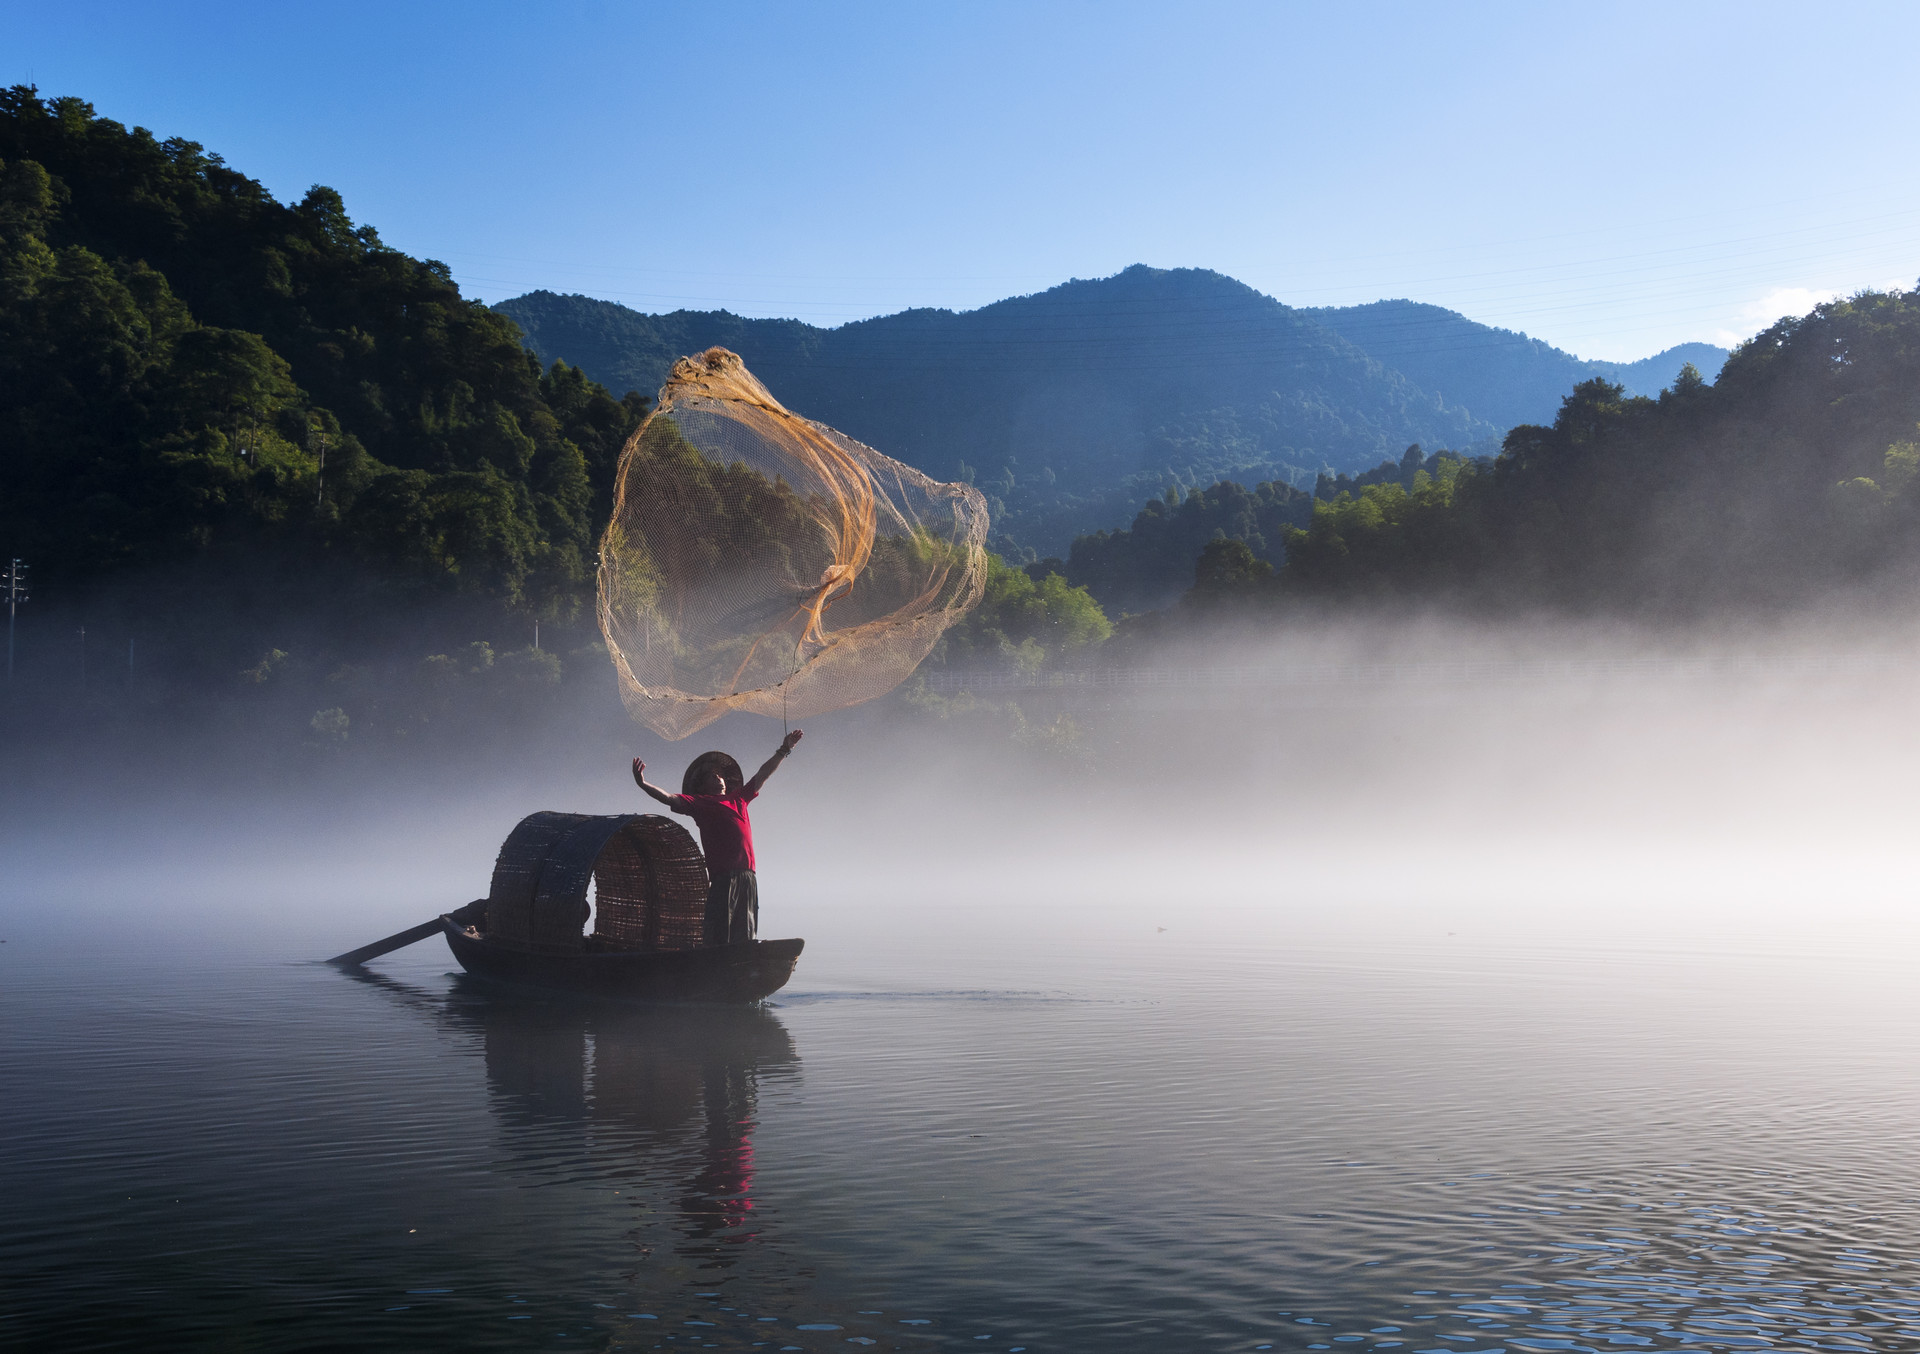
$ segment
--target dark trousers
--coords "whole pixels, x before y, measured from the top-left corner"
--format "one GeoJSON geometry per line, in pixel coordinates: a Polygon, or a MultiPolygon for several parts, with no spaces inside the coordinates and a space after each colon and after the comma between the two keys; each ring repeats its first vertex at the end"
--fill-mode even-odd
{"type": "Polygon", "coordinates": [[[707,897],[704,924],[705,944],[710,945],[738,944],[752,941],[757,933],[758,913],[757,877],[753,870],[718,873],[712,877],[707,897]]]}

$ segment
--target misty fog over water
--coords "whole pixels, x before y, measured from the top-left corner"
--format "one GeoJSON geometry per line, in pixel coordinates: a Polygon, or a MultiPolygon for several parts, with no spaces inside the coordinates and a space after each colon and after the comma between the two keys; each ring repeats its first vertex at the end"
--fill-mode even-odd
{"type": "MultiPolygon", "coordinates": [[[[954,692],[932,713],[895,697],[807,722],[808,740],[756,810],[776,930],[884,921],[888,938],[995,936],[1003,913],[1052,936],[1148,930],[1286,942],[1349,929],[1390,944],[1368,917],[1475,918],[1510,934],[1548,936],[1591,922],[1735,940],[1787,934],[1795,918],[1903,917],[1914,889],[1908,773],[1920,734],[1910,718],[1920,629],[1839,621],[1670,635],[1582,626],[1321,625],[1276,642],[1171,645],[1126,672],[1086,674],[1132,684],[954,692]]],[[[60,934],[72,926],[200,935],[207,925],[325,945],[484,894],[494,852],[514,822],[538,808],[604,813],[649,810],[628,777],[633,754],[670,781],[701,747],[723,747],[755,766],[780,738],[778,724],[739,715],[676,745],[628,724],[597,687],[531,730],[501,724],[455,746],[334,750],[270,747],[211,728],[152,731],[136,723],[83,735],[23,739],[6,753],[6,909],[11,930],[60,934]]]]}
{"type": "Polygon", "coordinates": [[[582,712],[618,738],[499,742],[452,756],[273,763],[211,737],[120,753],[89,740],[12,748],[0,903],[6,1320],[27,1348],[188,1345],[239,1329],[259,1348],[668,1348],[1283,1349],[1908,1348],[1918,1338],[1920,1175],[1910,1158],[1916,1051],[1911,633],[1833,623],[1677,637],[1567,628],[1327,627],[1256,649],[1180,650],[1157,667],[1269,674],[1237,683],[1024,693],[1024,736],[964,698],[942,716],[885,703],[820,719],[756,807],[765,935],[808,939],[795,980],[763,1010],[610,1010],[498,995],[464,978],[435,938],[348,977],[314,961],[480,896],[506,830],[531,810],[637,811],[625,760],[642,754],[668,777],[706,745],[758,762],[779,727],[739,717],[674,746],[582,712]]]}

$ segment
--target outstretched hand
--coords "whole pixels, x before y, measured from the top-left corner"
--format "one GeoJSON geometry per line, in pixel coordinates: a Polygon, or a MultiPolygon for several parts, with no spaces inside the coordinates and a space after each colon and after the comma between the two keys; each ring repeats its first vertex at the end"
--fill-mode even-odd
{"type": "Polygon", "coordinates": [[[784,737],[781,747],[783,751],[790,752],[793,748],[802,738],[802,730],[794,729],[784,737]]]}
{"type": "Polygon", "coordinates": [[[648,783],[644,778],[645,761],[636,756],[632,761],[632,771],[636,783],[646,795],[670,807],[673,807],[675,797],[664,790],[648,783]]]}

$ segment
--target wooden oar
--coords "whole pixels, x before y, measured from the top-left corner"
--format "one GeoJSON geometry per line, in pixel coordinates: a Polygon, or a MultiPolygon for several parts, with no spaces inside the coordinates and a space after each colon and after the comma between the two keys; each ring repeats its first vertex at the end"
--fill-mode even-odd
{"type": "MultiPolygon", "coordinates": [[[[341,967],[358,966],[372,959],[409,945],[441,931],[441,920],[436,918],[367,945],[331,958],[326,962],[341,967]]],[[[449,914],[456,924],[478,924],[478,915],[484,908],[485,900],[479,900],[449,914]]]]}
{"type": "Polygon", "coordinates": [[[381,940],[331,958],[327,963],[344,967],[361,965],[367,961],[414,943],[440,931],[442,925],[437,918],[381,940]]]}

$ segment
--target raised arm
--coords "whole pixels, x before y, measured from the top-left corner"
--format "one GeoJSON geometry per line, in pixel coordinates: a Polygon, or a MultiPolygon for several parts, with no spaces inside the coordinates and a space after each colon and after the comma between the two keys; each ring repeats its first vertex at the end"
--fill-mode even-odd
{"type": "Polygon", "coordinates": [[[787,735],[779,748],[747,783],[746,790],[749,795],[757,795],[767,780],[791,752],[802,736],[802,730],[795,729],[787,735]]]}
{"type": "Polygon", "coordinates": [[[644,777],[644,761],[637,757],[632,760],[632,772],[637,785],[648,795],[661,803],[670,807],[674,796],[646,781],[644,777]]]}

